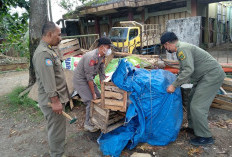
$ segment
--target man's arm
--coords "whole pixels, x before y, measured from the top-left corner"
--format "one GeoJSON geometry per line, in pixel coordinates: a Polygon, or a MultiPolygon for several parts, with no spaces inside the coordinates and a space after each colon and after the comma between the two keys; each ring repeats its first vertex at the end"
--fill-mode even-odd
{"type": "Polygon", "coordinates": [[[84,70],[85,76],[89,86],[90,90],[92,94],[93,99],[96,99],[96,95],[95,93],[93,80],[94,78],[94,70],[95,60],[86,58],[85,59],[83,63],[84,65],[84,70]]]}
{"type": "Polygon", "coordinates": [[[93,81],[88,81],[88,84],[93,97],[93,99],[96,99],[96,95],[94,87],[94,85],[93,81]]]}
{"type": "Polygon", "coordinates": [[[60,114],[62,113],[62,105],[60,102],[57,91],[56,86],[55,76],[53,67],[55,63],[52,60],[52,56],[47,52],[43,52],[39,54],[35,57],[39,57],[37,59],[36,65],[35,65],[39,76],[40,78],[45,91],[48,95],[51,101],[52,110],[57,113],[60,114]],[[38,62],[39,61],[41,62],[38,62]]]}
{"type": "Polygon", "coordinates": [[[191,53],[187,53],[183,50],[181,51],[177,54],[177,58],[178,58],[182,67],[182,69],[179,74],[176,80],[167,88],[167,92],[172,93],[174,92],[176,88],[183,84],[188,80],[189,80],[190,77],[194,71],[194,61],[192,56],[191,53]]]}

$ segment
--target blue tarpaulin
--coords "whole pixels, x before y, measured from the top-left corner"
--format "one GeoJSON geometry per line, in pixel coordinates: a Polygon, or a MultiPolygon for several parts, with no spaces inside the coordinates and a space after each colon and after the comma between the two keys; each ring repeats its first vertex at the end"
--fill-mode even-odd
{"type": "Polygon", "coordinates": [[[169,85],[176,79],[175,75],[168,71],[162,70],[161,69],[148,71],[148,70],[136,68],[129,62],[125,59],[120,60],[117,68],[112,77],[112,80],[116,86],[130,93],[129,99],[133,102],[128,107],[126,115],[125,125],[114,130],[106,134],[101,134],[98,141],[100,148],[104,155],[108,155],[117,157],[121,155],[122,150],[126,147],[132,150],[139,142],[146,143],[153,145],[164,146],[176,140],[179,131],[181,126],[183,117],[181,91],[178,87],[173,94],[167,93],[166,90],[169,85]]]}

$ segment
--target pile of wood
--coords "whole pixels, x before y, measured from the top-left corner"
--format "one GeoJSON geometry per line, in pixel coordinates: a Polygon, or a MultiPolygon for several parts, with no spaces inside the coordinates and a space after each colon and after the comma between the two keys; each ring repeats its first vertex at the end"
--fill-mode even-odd
{"type": "Polygon", "coordinates": [[[232,79],[227,77],[226,79],[225,77],[222,87],[220,89],[222,94],[218,94],[215,98],[211,106],[216,108],[232,111],[232,79]]]}
{"type": "Polygon", "coordinates": [[[102,82],[101,85],[101,104],[103,108],[112,110],[113,111],[117,111],[126,112],[127,106],[126,107],[127,101],[127,92],[118,88],[119,87],[115,86],[113,82],[102,82]]]}
{"type": "Polygon", "coordinates": [[[80,45],[78,39],[64,39],[66,40],[62,40],[58,47],[58,52],[61,60],[64,60],[70,57],[72,57],[76,55],[83,54],[87,51],[85,50],[80,48],[80,45]]]}
{"type": "Polygon", "coordinates": [[[113,84],[113,82],[102,82],[101,85],[101,99],[93,100],[91,103],[91,111],[90,116],[92,123],[93,123],[99,128],[100,128],[103,133],[106,133],[111,131],[123,125],[124,123],[125,117],[125,113],[127,109],[127,92],[118,88],[118,87],[113,84]]]}
{"type": "Polygon", "coordinates": [[[90,116],[92,123],[94,123],[103,133],[107,133],[123,125],[124,123],[125,118],[125,114],[117,111],[113,111],[109,109],[105,109],[102,105],[101,103],[102,99],[96,99],[98,100],[93,100],[91,103],[90,112],[90,116]]]}

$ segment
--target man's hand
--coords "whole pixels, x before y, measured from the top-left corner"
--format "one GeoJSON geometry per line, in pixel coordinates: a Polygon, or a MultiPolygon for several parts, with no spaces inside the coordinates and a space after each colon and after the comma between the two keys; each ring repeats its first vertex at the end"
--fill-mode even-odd
{"type": "Polygon", "coordinates": [[[168,94],[169,93],[173,93],[174,92],[176,88],[172,85],[170,85],[167,89],[168,94]]]}
{"type": "Polygon", "coordinates": [[[51,99],[51,106],[53,111],[58,114],[62,114],[62,110],[63,110],[62,104],[61,104],[59,99],[58,96],[53,97],[49,98],[51,99]]]}
{"type": "Polygon", "coordinates": [[[57,103],[52,103],[51,107],[52,105],[52,109],[55,113],[59,114],[62,114],[62,110],[63,108],[61,103],[59,102],[55,102],[57,103]]]}

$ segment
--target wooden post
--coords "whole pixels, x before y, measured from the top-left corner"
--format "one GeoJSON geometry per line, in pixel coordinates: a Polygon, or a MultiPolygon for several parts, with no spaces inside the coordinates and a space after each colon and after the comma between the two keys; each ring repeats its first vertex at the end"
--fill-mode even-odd
{"type": "Polygon", "coordinates": [[[105,83],[103,80],[101,83],[101,105],[104,109],[105,105],[105,83]]]}
{"type": "Polygon", "coordinates": [[[95,33],[100,35],[100,29],[99,22],[99,18],[97,17],[95,17],[95,33]]]}
{"type": "Polygon", "coordinates": [[[133,11],[130,7],[128,14],[128,19],[129,21],[133,21],[133,11]]]}
{"type": "Polygon", "coordinates": [[[193,16],[197,16],[197,1],[195,0],[191,0],[191,14],[192,18],[193,16]]]}

